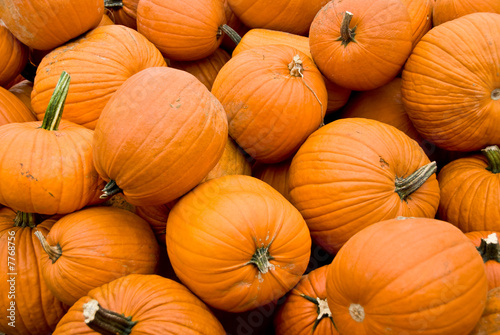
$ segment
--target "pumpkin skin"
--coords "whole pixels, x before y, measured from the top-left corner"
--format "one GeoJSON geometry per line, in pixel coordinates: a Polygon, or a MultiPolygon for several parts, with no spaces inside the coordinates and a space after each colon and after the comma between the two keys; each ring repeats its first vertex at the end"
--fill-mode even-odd
{"type": "Polygon", "coordinates": [[[200,81],[187,72],[166,67],[157,67],[144,70],[133,76],[123,84],[113,96],[104,109],[96,127],[93,142],[95,168],[105,181],[113,180],[120,189],[129,203],[138,206],[161,205],[178,198],[195,186],[208,174],[222,156],[227,139],[227,119],[222,106],[200,81]]]}
{"type": "MultiPolygon", "coordinates": [[[[497,205],[500,194],[500,173],[494,173],[486,169],[489,165],[486,157],[482,155],[474,155],[457,159],[444,166],[438,175],[438,179],[441,191],[441,199],[438,211],[438,217],[455,225],[465,233],[473,231],[500,231],[500,210],[497,205]]],[[[496,159],[500,161],[500,157],[496,159]]]]}
{"type": "Polygon", "coordinates": [[[60,256],[54,261],[51,254],[43,253],[40,259],[43,277],[48,287],[59,300],[70,306],[92,289],[131,273],[148,274],[155,273],[158,265],[159,255],[159,246],[148,224],[138,216],[126,210],[113,207],[91,207],[67,215],[57,221],[46,236],[46,241],[51,248],[59,249],[60,256]]]}
{"type": "Polygon", "coordinates": [[[154,233],[159,243],[163,246],[165,245],[166,227],[168,216],[173,206],[175,205],[176,201],[173,201],[166,204],[161,205],[149,206],[136,206],[136,214],[148,222],[154,233]]]}
{"type": "Polygon", "coordinates": [[[137,9],[139,0],[122,0],[122,7],[110,7],[111,14],[109,15],[112,17],[115,24],[123,25],[135,30],[137,29],[137,9]]]}
{"type": "Polygon", "coordinates": [[[275,163],[285,160],[293,154],[307,137],[311,133],[319,127],[323,120],[327,104],[327,93],[321,74],[309,57],[295,48],[284,45],[266,45],[239,53],[224,65],[217,76],[211,91],[223,105],[228,117],[230,135],[246,153],[255,159],[264,163],[275,163]],[[302,70],[298,73],[292,72],[288,66],[296,67],[294,59],[297,54],[302,62],[302,70]]]}
{"type": "Polygon", "coordinates": [[[0,86],[0,126],[10,123],[23,122],[30,122],[37,121],[35,117],[25,104],[13,93],[0,86]]]}
{"type": "Polygon", "coordinates": [[[311,25],[309,36],[310,49],[313,59],[323,74],[330,80],[339,86],[358,91],[375,89],[391,81],[400,71],[411,51],[412,45],[412,39],[411,22],[405,5],[399,0],[387,0],[368,2],[361,0],[334,0],[329,2],[319,11],[311,25]],[[355,31],[348,36],[340,31],[344,20],[343,16],[345,12],[353,14],[349,26],[351,30],[355,27],[355,31]],[[355,42],[351,42],[353,33],[355,42]]]}
{"type": "Polygon", "coordinates": [[[100,333],[93,330],[85,323],[83,314],[84,304],[93,299],[97,300],[101,307],[131,318],[132,322],[137,322],[132,328],[130,334],[156,335],[161,334],[207,334],[222,335],[226,333],[219,322],[209,310],[205,304],[182,285],[172,280],[155,275],[149,275],[131,274],[94,289],[75,303],[57,326],[54,335],[70,334],[87,335],[99,335],[100,333]]]}
{"type": "Polygon", "coordinates": [[[497,46],[500,42],[500,37],[497,33],[500,28],[500,14],[486,13],[474,13],[445,23],[434,28],[425,35],[414,49],[405,66],[402,75],[402,96],[404,107],[416,128],[424,138],[447,150],[466,151],[473,151],[495,143],[500,143],[500,135],[497,130],[500,118],[500,53],[497,46]]]}
{"type": "Polygon", "coordinates": [[[250,28],[262,28],[302,35],[306,35],[313,20],[316,14],[329,0],[315,0],[311,1],[301,0],[294,1],[286,0],[276,0],[271,3],[265,0],[228,0],[229,5],[235,14],[244,24],[250,28]]]}
{"type": "Polygon", "coordinates": [[[31,95],[33,88],[33,83],[28,80],[24,80],[9,88],[9,92],[13,93],[18,99],[22,101],[25,106],[32,112],[33,117],[29,117],[29,121],[36,121],[35,114],[33,110],[32,111],[31,100],[31,95]]]}
{"type": "Polygon", "coordinates": [[[462,0],[435,0],[432,16],[433,25],[437,26],[441,24],[466,15],[478,12],[488,12],[500,14],[500,3],[495,0],[484,0],[480,1],[462,0]]]}
{"type": "Polygon", "coordinates": [[[479,251],[485,262],[486,271],[488,282],[488,289],[490,290],[496,287],[500,287],[500,259],[498,256],[499,245],[498,242],[499,233],[491,231],[473,231],[465,234],[479,251]],[[487,238],[492,234],[495,234],[495,240],[491,241],[487,238]],[[483,239],[489,242],[489,243],[482,242],[483,239]]]}
{"type": "Polygon", "coordinates": [[[486,306],[480,320],[470,335],[498,335],[500,332],[500,287],[497,287],[488,291],[486,306]]]}
{"type": "Polygon", "coordinates": [[[19,75],[25,66],[28,59],[28,47],[24,45],[18,40],[14,36],[6,27],[0,24],[0,86],[4,86],[8,84],[19,75]]]}
{"type": "Polygon", "coordinates": [[[205,58],[195,61],[170,61],[169,66],[173,68],[179,69],[187,72],[195,76],[199,80],[206,86],[208,90],[211,90],[214,81],[218,73],[223,66],[231,57],[227,52],[220,48],[217,48],[214,53],[205,58]]]}
{"type": "Polygon", "coordinates": [[[286,300],[279,310],[274,319],[275,330],[277,335],[294,334],[298,335],[325,334],[339,335],[331,318],[331,314],[328,308],[326,297],[326,290],[327,266],[325,265],[314,270],[303,276],[299,282],[288,295],[286,300]],[[310,301],[311,298],[316,302],[310,301]],[[322,304],[320,309],[319,303],[322,304]]]}
{"type": "Polygon", "coordinates": [[[2,0],[0,3],[0,15],[6,26],[19,41],[31,48],[42,50],[49,50],[55,48],[97,26],[101,20],[104,13],[104,5],[102,0],[85,0],[74,2],[69,2],[65,0],[29,0],[2,0]]]}
{"type": "Polygon", "coordinates": [[[282,196],[269,185],[253,177],[238,175],[230,175],[210,180],[198,186],[182,198],[173,208],[168,216],[166,242],[169,259],[179,279],[192,291],[206,303],[218,309],[231,312],[240,312],[247,311],[277,300],[295,286],[304,272],[309,261],[311,242],[307,227],[299,212],[282,196]]]}
{"type": "Polygon", "coordinates": [[[336,253],[344,243],[356,233],[373,223],[402,216],[415,217],[435,217],[440,197],[438,184],[428,158],[418,144],[396,128],[375,120],[352,118],[334,121],[324,126],[311,135],[301,147],[292,160],[289,172],[289,189],[291,201],[299,210],[308,224],[314,242],[331,254],[336,253]],[[395,182],[413,174],[425,165],[427,176],[417,178],[424,183],[408,196],[396,190],[395,182]]]}
{"type": "Polygon", "coordinates": [[[32,106],[39,120],[43,119],[50,97],[62,70],[68,72],[71,76],[71,85],[66,102],[63,118],[91,129],[95,128],[97,120],[106,104],[119,87],[132,75],[146,68],[166,66],[164,59],[156,47],[143,36],[131,29],[120,25],[109,25],[96,28],[80,38],[54,50],[43,58],[38,68],[34,83],[32,95],[32,106]]]}
{"type": "Polygon", "coordinates": [[[412,34],[412,46],[414,47],[427,32],[432,28],[433,24],[432,17],[434,4],[434,0],[401,0],[406,7],[411,20],[412,34]]]}
{"type": "MultiPolygon", "coordinates": [[[[42,278],[39,258],[44,252],[30,227],[16,227],[14,223],[16,213],[8,208],[0,208],[0,254],[3,260],[0,264],[1,275],[0,291],[4,293],[4,298],[0,299],[0,307],[5,314],[0,320],[0,332],[11,335],[32,335],[51,334],[54,329],[69,307],[62,304],[50,291],[42,278]],[[15,315],[13,319],[8,318],[11,301],[15,302],[15,315]],[[7,280],[13,279],[15,289],[11,290],[10,284],[7,280]],[[15,327],[7,325],[14,320],[15,327]],[[14,269],[9,269],[10,265],[14,269]]],[[[46,234],[56,220],[48,219],[39,224],[36,229],[46,234]]]]}
{"type": "Polygon", "coordinates": [[[252,176],[253,176],[265,182],[274,188],[288,200],[290,201],[289,190],[289,172],[291,161],[291,159],[286,160],[286,161],[274,164],[261,164],[259,163],[255,164],[252,170],[252,176]]]}
{"type": "Polygon", "coordinates": [[[194,2],[186,0],[175,0],[166,2],[159,0],[141,0],[138,5],[137,12],[137,30],[158,47],[165,57],[173,60],[190,61],[204,58],[215,52],[221,43],[222,32],[219,28],[227,22],[222,0],[198,0],[194,2]],[[184,27],[179,31],[179,26],[184,27]]]}
{"type": "Polygon", "coordinates": [[[340,334],[365,335],[392,334],[410,334],[441,335],[468,334],[479,320],[485,307],[487,294],[487,281],[482,260],[475,248],[461,231],[447,222],[426,218],[410,218],[408,219],[395,219],[379,222],[361,231],[350,239],[339,252],[328,267],[326,287],[328,304],[334,321],[340,334]]]}

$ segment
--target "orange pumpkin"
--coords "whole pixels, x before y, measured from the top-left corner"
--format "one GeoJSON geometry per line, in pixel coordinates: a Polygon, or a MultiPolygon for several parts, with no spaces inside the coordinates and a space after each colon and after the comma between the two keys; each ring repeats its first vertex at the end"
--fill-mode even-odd
{"type": "Polygon", "coordinates": [[[33,83],[28,80],[24,80],[9,88],[9,92],[13,93],[18,99],[22,101],[25,106],[32,112],[33,118],[29,117],[29,121],[36,121],[35,115],[31,105],[31,95],[33,88],[33,83]]]}
{"type": "Polygon", "coordinates": [[[435,0],[435,3],[433,7],[432,16],[433,25],[437,26],[448,21],[473,13],[480,12],[488,12],[500,14],[500,2],[496,0],[483,0],[479,1],[461,0],[435,0]]]}
{"type": "Polygon", "coordinates": [[[7,90],[0,86],[0,126],[10,123],[27,122],[37,121],[34,115],[26,105],[13,93],[7,90]]]}
{"type": "Polygon", "coordinates": [[[32,95],[32,106],[39,120],[43,118],[48,103],[61,71],[66,71],[71,75],[72,83],[66,103],[64,118],[65,119],[92,129],[94,128],[102,110],[111,97],[122,84],[135,73],[150,67],[159,67],[167,65],[156,47],[143,36],[131,29],[120,25],[109,25],[99,27],[72,42],[54,50],[43,58],[38,68],[34,83],[32,95]]]}
{"type": "Polygon", "coordinates": [[[353,90],[370,90],[381,86],[392,80],[400,71],[411,51],[412,43],[411,21],[405,5],[399,0],[382,0],[368,2],[364,0],[334,0],[329,2],[319,11],[311,25],[309,36],[310,49],[313,59],[323,74],[330,80],[340,86],[353,90]]]}
{"type": "Polygon", "coordinates": [[[104,5],[102,0],[84,0],[78,1],[56,0],[2,0],[0,8],[0,16],[7,27],[19,41],[31,48],[43,50],[48,50],[55,48],[97,26],[101,20],[104,13],[104,5]]]}
{"type": "Polygon", "coordinates": [[[479,321],[474,329],[469,335],[498,335],[500,332],[500,287],[497,287],[488,291],[486,306],[480,320],[479,321]]]}
{"type": "Polygon", "coordinates": [[[137,7],[140,0],[104,0],[104,4],[107,9],[111,11],[110,15],[112,18],[115,24],[123,25],[136,30],[137,28],[137,7]]]}
{"type": "Polygon", "coordinates": [[[6,27],[2,25],[0,20],[0,86],[4,86],[4,87],[17,77],[25,67],[28,59],[28,48],[16,39],[6,27]]]}
{"type": "Polygon", "coordinates": [[[273,164],[264,164],[258,163],[253,166],[251,175],[265,182],[274,188],[288,200],[290,200],[289,191],[289,171],[291,162],[291,158],[287,160],[279,163],[273,164]]]}
{"type": "Polygon", "coordinates": [[[312,134],[301,147],[292,160],[289,172],[289,190],[291,201],[301,212],[308,225],[314,242],[332,254],[337,252],[344,243],[356,233],[368,226],[379,221],[404,216],[434,218],[440,199],[439,186],[435,175],[436,167],[435,162],[431,163],[419,145],[398,129],[378,121],[359,118],[337,120],[324,126],[312,134]]]}
{"type": "Polygon", "coordinates": [[[246,153],[257,160],[266,163],[273,163],[283,161],[292,155],[309,135],[320,126],[324,118],[327,102],[327,93],[321,74],[309,57],[295,48],[284,45],[266,45],[239,53],[225,64],[217,76],[211,91],[223,105],[228,117],[230,135],[246,153]]]}
{"type": "Polygon", "coordinates": [[[160,244],[165,245],[166,227],[168,216],[173,206],[175,205],[176,201],[173,201],[166,204],[161,205],[149,206],[136,206],[136,214],[148,222],[160,244]]]}
{"type": "Polygon", "coordinates": [[[166,67],[154,67],[142,71],[133,76],[120,87],[105,107],[95,129],[93,145],[95,167],[102,178],[109,182],[104,191],[103,197],[122,192],[129,203],[138,206],[161,205],[178,198],[195,186],[208,174],[222,156],[227,139],[227,120],[222,106],[200,81],[187,72],[166,67]]]}
{"type": "Polygon", "coordinates": [[[79,335],[120,334],[135,334],[152,335],[165,334],[188,335],[208,334],[219,335],[225,334],[224,329],[205,304],[194,295],[184,286],[172,280],[155,275],[147,275],[131,274],[94,289],[76,302],[62,319],[55,330],[54,335],[72,334],[79,335]]]}
{"type": "Polygon", "coordinates": [[[490,231],[473,231],[465,234],[475,246],[479,252],[485,264],[488,281],[488,286],[490,290],[496,287],[500,287],[500,245],[498,239],[500,235],[496,232],[490,231]]]}
{"type": "Polygon", "coordinates": [[[35,233],[40,240],[42,246],[45,251],[40,257],[43,279],[53,294],[61,301],[70,306],[92,289],[131,273],[146,274],[153,274],[157,270],[159,255],[159,246],[148,224],[138,216],[126,210],[113,207],[93,207],[71,213],[63,217],[56,222],[46,236],[39,231],[35,233]]]}
{"type": "Polygon", "coordinates": [[[446,222],[428,218],[412,218],[403,220],[393,219],[377,223],[361,231],[350,239],[339,252],[328,267],[326,287],[328,305],[339,334],[362,335],[402,334],[445,335],[469,334],[479,320],[485,307],[488,288],[483,262],[476,249],[465,235],[457,228],[446,222]]]}
{"type": "Polygon", "coordinates": [[[420,40],[433,26],[432,19],[434,0],[401,0],[406,7],[411,20],[412,34],[412,46],[414,47],[420,40]]]}
{"type": "Polygon", "coordinates": [[[178,201],[168,216],[166,242],[169,259],[179,279],[192,291],[206,303],[218,309],[233,312],[247,311],[277,300],[295,286],[306,269],[310,254],[311,240],[306,224],[300,214],[288,201],[269,185],[253,177],[238,175],[230,175],[210,180],[201,184],[178,201]]]}
{"type": "Polygon", "coordinates": [[[500,14],[488,13],[474,13],[442,24],[434,28],[425,35],[414,49],[405,66],[402,75],[402,99],[404,107],[417,130],[425,138],[446,150],[467,151],[474,151],[496,143],[500,143],[500,134],[497,130],[500,123],[500,53],[497,48],[500,43],[500,14]]]}

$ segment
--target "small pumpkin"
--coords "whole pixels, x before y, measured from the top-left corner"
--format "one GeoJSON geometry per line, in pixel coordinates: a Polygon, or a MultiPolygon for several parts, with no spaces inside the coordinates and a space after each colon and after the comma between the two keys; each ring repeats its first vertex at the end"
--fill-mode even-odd
{"type": "Polygon", "coordinates": [[[489,290],[490,290],[496,287],[500,287],[500,254],[499,233],[491,231],[473,231],[465,234],[471,241],[477,249],[481,256],[485,264],[489,290]]]}
{"type": "Polygon", "coordinates": [[[136,206],[136,214],[148,222],[154,233],[157,239],[161,245],[165,245],[166,227],[168,216],[172,208],[176,204],[176,199],[166,204],[151,206],[136,206]]]}
{"type": "Polygon", "coordinates": [[[33,116],[33,118],[29,118],[29,121],[36,121],[35,114],[32,108],[31,103],[31,95],[33,88],[33,82],[32,82],[28,80],[24,80],[9,88],[9,92],[13,93],[17,98],[23,102],[26,107],[32,112],[33,116]]]}
{"type": "Polygon", "coordinates": [[[104,0],[104,5],[106,9],[110,10],[110,14],[115,24],[123,25],[135,30],[137,29],[137,7],[140,0],[104,0]]]}
{"type": "Polygon", "coordinates": [[[0,86],[0,126],[10,123],[35,122],[36,118],[27,106],[12,92],[0,86]]]}
{"type": "Polygon", "coordinates": [[[184,286],[172,280],[155,275],[130,274],[91,290],[88,294],[78,300],[57,325],[54,335],[72,334],[79,335],[118,334],[126,335],[131,334],[157,335],[162,334],[192,335],[205,334],[221,335],[226,334],[220,323],[213,315],[204,303],[194,295],[184,286]]]}
{"type": "Polygon", "coordinates": [[[18,76],[24,68],[28,60],[28,47],[23,44],[18,40],[14,36],[5,26],[0,23],[0,86],[4,87],[18,76]]]}
{"type": "Polygon", "coordinates": [[[252,169],[252,176],[253,176],[265,182],[274,188],[288,200],[290,200],[289,191],[289,171],[291,162],[291,158],[287,160],[279,163],[271,164],[262,164],[257,162],[252,169]]]}
{"type": "Polygon", "coordinates": [[[342,248],[328,267],[326,287],[328,305],[339,334],[365,335],[400,334],[444,335],[469,334],[479,320],[486,304],[488,288],[487,280],[482,259],[474,246],[462,232],[451,224],[431,218],[404,218],[378,222],[364,229],[352,237],[342,248]]]}
{"type": "Polygon", "coordinates": [[[498,335],[500,332],[500,287],[497,287],[488,291],[486,306],[480,320],[479,321],[474,329],[469,335],[498,335]]]}

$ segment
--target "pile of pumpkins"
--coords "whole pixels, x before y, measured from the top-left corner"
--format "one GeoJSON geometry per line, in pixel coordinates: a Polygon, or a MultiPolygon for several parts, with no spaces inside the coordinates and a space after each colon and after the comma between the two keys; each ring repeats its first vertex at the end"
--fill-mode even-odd
{"type": "Polygon", "coordinates": [[[292,0],[1,0],[0,13],[0,331],[7,335],[84,334],[239,334],[456,335],[500,334],[500,57],[500,2],[496,0],[292,0]]]}

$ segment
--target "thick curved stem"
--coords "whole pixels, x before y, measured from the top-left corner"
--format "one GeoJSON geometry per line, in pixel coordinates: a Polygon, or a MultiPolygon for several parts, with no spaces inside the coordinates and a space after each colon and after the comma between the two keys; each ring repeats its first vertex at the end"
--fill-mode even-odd
{"type": "Polygon", "coordinates": [[[104,199],[114,195],[122,192],[123,191],[119,188],[114,180],[110,180],[105,186],[102,190],[103,194],[100,197],[100,199],[104,199]]]}
{"type": "Polygon", "coordinates": [[[343,17],[341,24],[340,31],[340,36],[337,40],[337,41],[341,41],[341,44],[345,46],[351,42],[355,42],[356,44],[355,35],[356,27],[350,28],[349,27],[353,15],[350,11],[345,11],[343,17]]]}
{"type": "Polygon", "coordinates": [[[62,114],[64,107],[65,101],[68,93],[70,80],[70,76],[67,72],[63,71],[55,88],[45,113],[41,128],[51,131],[56,131],[62,118],[62,114]]]}
{"type": "Polygon", "coordinates": [[[401,178],[397,177],[395,183],[395,192],[400,196],[401,200],[407,201],[407,198],[427,181],[430,176],[436,172],[437,168],[436,162],[434,161],[420,168],[412,174],[405,178],[401,178]]]}
{"type": "Polygon", "coordinates": [[[27,228],[25,227],[35,228],[37,224],[41,222],[43,219],[41,215],[34,213],[27,213],[19,211],[18,211],[14,220],[14,226],[16,227],[27,228]]]}
{"type": "Polygon", "coordinates": [[[138,322],[131,321],[131,317],[125,317],[124,315],[102,308],[99,304],[97,300],[93,299],[83,305],[83,311],[84,321],[90,328],[99,333],[105,335],[130,335],[133,326],[138,322]]]}
{"type": "Polygon", "coordinates": [[[477,249],[481,256],[484,262],[492,260],[500,263],[500,245],[496,233],[491,233],[486,239],[482,238],[480,245],[477,249]]]}
{"type": "Polygon", "coordinates": [[[226,24],[224,24],[220,26],[217,34],[217,38],[220,38],[222,35],[224,33],[229,36],[232,41],[237,45],[240,43],[241,39],[241,37],[236,31],[226,24]]]}
{"type": "Polygon", "coordinates": [[[104,0],[104,7],[107,8],[119,8],[123,7],[123,3],[122,0],[104,0]]]}
{"type": "Polygon", "coordinates": [[[62,254],[62,250],[59,244],[55,246],[53,246],[49,245],[45,238],[39,230],[36,230],[34,233],[41,243],[42,247],[44,250],[48,255],[52,262],[54,264],[57,260],[62,254]]]}
{"type": "Polygon", "coordinates": [[[489,164],[487,168],[486,169],[491,172],[497,174],[495,173],[500,173],[500,150],[498,146],[496,145],[492,145],[494,146],[489,146],[484,149],[481,150],[482,152],[487,158],[489,164]]]}

